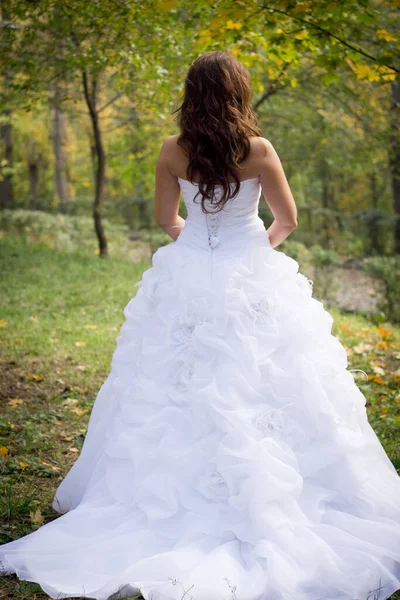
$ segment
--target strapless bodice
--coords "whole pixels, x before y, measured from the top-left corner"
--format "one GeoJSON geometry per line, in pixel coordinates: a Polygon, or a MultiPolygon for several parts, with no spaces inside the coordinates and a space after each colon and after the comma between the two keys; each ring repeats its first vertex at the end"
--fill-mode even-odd
{"type": "MultiPolygon", "coordinates": [[[[198,184],[192,183],[186,179],[178,178],[187,212],[185,225],[177,240],[181,244],[200,250],[216,252],[232,252],[235,248],[240,250],[241,246],[264,241],[269,246],[269,241],[264,224],[258,213],[261,191],[260,178],[257,177],[241,181],[238,195],[226,203],[221,211],[207,214],[202,211],[200,194],[195,198],[198,191],[198,184]]],[[[222,189],[219,185],[216,189],[216,199],[222,194],[222,189]]],[[[211,203],[207,201],[206,206],[213,210],[211,203]]]]}

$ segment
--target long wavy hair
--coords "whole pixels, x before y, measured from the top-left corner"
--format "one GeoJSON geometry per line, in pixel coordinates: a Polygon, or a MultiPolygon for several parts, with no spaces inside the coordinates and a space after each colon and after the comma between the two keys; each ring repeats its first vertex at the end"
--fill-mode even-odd
{"type": "Polygon", "coordinates": [[[177,143],[185,152],[188,157],[187,179],[199,187],[196,197],[200,193],[203,213],[217,212],[239,193],[240,181],[237,172],[242,169],[241,164],[250,153],[250,136],[261,136],[262,132],[257,125],[257,118],[251,103],[252,92],[249,72],[235,56],[225,51],[210,51],[198,57],[191,63],[185,79],[183,100],[181,106],[171,114],[178,113],[176,119],[181,132],[177,143]],[[222,192],[217,200],[215,196],[215,186],[222,186],[222,192]],[[215,209],[209,212],[205,204],[208,199],[215,209]],[[193,181],[197,175],[200,181],[193,181]]]}

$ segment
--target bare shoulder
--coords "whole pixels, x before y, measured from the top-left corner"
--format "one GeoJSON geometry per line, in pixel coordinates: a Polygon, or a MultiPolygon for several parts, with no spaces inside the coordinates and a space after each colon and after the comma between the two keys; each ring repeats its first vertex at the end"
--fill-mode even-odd
{"type": "Polygon", "coordinates": [[[168,159],[169,164],[173,165],[175,162],[180,160],[184,154],[182,147],[178,145],[178,139],[180,134],[176,134],[166,137],[162,143],[160,153],[163,156],[168,159]]]}
{"type": "Polygon", "coordinates": [[[250,136],[251,152],[254,157],[261,159],[265,158],[269,155],[274,154],[274,148],[271,142],[267,139],[263,137],[259,136],[250,136]]]}
{"type": "Polygon", "coordinates": [[[178,143],[179,134],[167,136],[162,143],[159,156],[158,161],[164,163],[170,174],[176,177],[186,177],[187,158],[183,149],[178,143]]]}
{"type": "Polygon", "coordinates": [[[161,144],[161,152],[171,152],[174,148],[178,148],[177,142],[178,136],[179,135],[171,135],[164,139],[162,143],[161,144]]]}

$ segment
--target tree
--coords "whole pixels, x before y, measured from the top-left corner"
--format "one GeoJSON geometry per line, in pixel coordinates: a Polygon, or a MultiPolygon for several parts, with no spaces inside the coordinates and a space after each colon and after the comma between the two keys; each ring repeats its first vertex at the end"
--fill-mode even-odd
{"type": "Polygon", "coordinates": [[[3,42],[0,48],[3,52],[2,64],[6,65],[19,78],[14,82],[13,90],[29,95],[33,100],[52,84],[56,85],[60,80],[72,88],[79,82],[86,104],[91,124],[95,159],[95,191],[93,205],[93,217],[101,257],[108,256],[107,241],[102,222],[102,206],[104,195],[106,168],[106,159],[100,113],[108,106],[119,99],[122,93],[130,92],[137,72],[143,77],[143,64],[147,70],[145,76],[153,79],[154,88],[162,89],[163,71],[156,72],[161,51],[172,37],[165,34],[169,16],[162,1],[116,0],[110,3],[100,0],[85,3],[78,0],[45,0],[37,4],[24,0],[10,7],[8,30],[13,31],[13,46],[3,42]],[[103,105],[98,106],[102,83],[112,80],[116,94],[103,105]]]}

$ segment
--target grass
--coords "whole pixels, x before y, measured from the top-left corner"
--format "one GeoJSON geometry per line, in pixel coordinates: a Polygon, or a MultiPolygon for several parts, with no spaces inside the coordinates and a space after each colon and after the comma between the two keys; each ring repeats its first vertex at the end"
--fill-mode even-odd
{"type": "MultiPolygon", "coordinates": [[[[2,275],[0,333],[2,337],[0,399],[0,520],[0,543],[4,543],[34,530],[57,516],[50,506],[56,488],[77,457],[83,442],[91,407],[100,387],[110,370],[110,363],[119,329],[123,322],[123,308],[136,292],[135,284],[149,263],[135,264],[127,260],[113,258],[104,260],[81,253],[58,252],[16,238],[0,240],[0,267],[2,275]]],[[[349,369],[363,369],[367,374],[355,373],[359,387],[367,397],[369,419],[394,465],[400,468],[400,399],[397,391],[400,379],[400,329],[387,323],[378,325],[358,315],[346,315],[333,308],[329,311],[334,318],[333,332],[345,346],[349,357],[349,369]]],[[[0,599],[43,600],[47,597],[38,585],[11,577],[0,577],[0,599]]]]}

